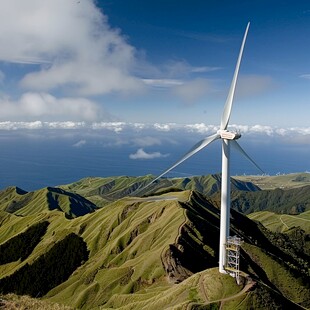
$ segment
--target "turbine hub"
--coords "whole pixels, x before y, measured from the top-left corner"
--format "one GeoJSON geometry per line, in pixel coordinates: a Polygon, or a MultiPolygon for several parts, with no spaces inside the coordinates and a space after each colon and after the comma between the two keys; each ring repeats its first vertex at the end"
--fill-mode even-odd
{"type": "Polygon", "coordinates": [[[231,132],[227,130],[219,130],[218,133],[220,134],[221,138],[221,139],[232,140],[236,140],[240,138],[241,136],[241,134],[237,132],[231,132]]]}

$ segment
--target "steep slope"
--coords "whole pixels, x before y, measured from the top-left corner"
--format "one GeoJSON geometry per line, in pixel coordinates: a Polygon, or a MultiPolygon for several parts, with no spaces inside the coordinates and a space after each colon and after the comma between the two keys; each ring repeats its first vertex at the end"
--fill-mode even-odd
{"type": "Polygon", "coordinates": [[[55,310],[73,310],[73,308],[59,304],[51,303],[46,301],[42,301],[28,296],[21,296],[13,294],[9,294],[5,295],[0,295],[0,309],[34,309],[55,310]]]}
{"type": "MultiPolygon", "coordinates": [[[[86,309],[94,308],[101,309],[115,308],[128,309],[162,309],[170,307],[194,309],[222,306],[223,309],[247,309],[264,305],[260,309],[301,308],[293,302],[309,307],[309,291],[307,284],[309,255],[284,234],[274,234],[236,211],[232,211],[231,224],[231,234],[237,234],[245,240],[242,247],[241,270],[253,278],[254,283],[245,277],[241,286],[236,285],[230,276],[219,274],[217,270],[219,227],[219,210],[204,196],[197,192],[187,191],[169,193],[162,195],[142,198],[134,197],[122,199],[110,204],[106,207],[84,216],[69,220],[60,212],[56,210],[40,213],[32,213],[22,217],[12,214],[0,227],[0,243],[5,244],[10,239],[40,221],[49,221],[48,228],[42,239],[27,258],[23,262],[19,261],[0,266],[0,278],[17,273],[25,264],[33,264],[67,236],[73,233],[79,236],[87,245],[89,256],[64,282],[50,290],[44,297],[51,301],[64,303],[71,306],[86,309]]],[[[52,277],[55,271],[52,267],[48,276],[52,277]]]]}
{"type": "Polygon", "coordinates": [[[234,176],[235,179],[242,181],[249,182],[253,183],[263,190],[271,190],[276,188],[287,189],[302,187],[310,185],[310,172],[305,172],[303,173],[295,173],[279,175],[271,176],[267,175],[251,176],[234,176]]]}
{"type": "Polygon", "coordinates": [[[257,221],[263,224],[267,228],[272,231],[277,232],[287,232],[292,229],[299,227],[301,229],[305,231],[305,233],[310,234],[310,211],[304,212],[298,215],[282,214],[278,214],[268,211],[258,211],[260,212],[255,212],[248,215],[250,219],[257,221]]]}
{"type": "MultiPolygon", "coordinates": [[[[184,188],[180,188],[185,190],[189,189],[197,191],[207,196],[211,195],[218,191],[220,191],[221,187],[221,174],[213,174],[206,176],[194,176],[189,179],[185,179],[181,182],[185,185],[184,188]]],[[[231,182],[231,186],[232,190],[237,191],[258,191],[261,189],[250,182],[240,181],[236,179],[232,178],[231,182]]]]}
{"type": "MultiPolygon", "coordinates": [[[[103,206],[116,200],[128,196],[135,196],[152,195],[166,192],[175,191],[191,190],[198,191],[206,196],[211,195],[219,191],[221,186],[221,177],[218,173],[213,175],[201,176],[195,176],[188,178],[161,178],[145,189],[143,189],[154,177],[150,175],[141,177],[131,177],[125,176],[102,178],[86,178],[74,183],[66,185],[62,185],[61,188],[81,195],[100,206],[103,206]]],[[[232,189],[236,191],[260,191],[259,187],[250,182],[245,182],[232,179],[232,189]]]]}
{"type": "Polygon", "coordinates": [[[32,200],[32,197],[33,193],[29,193],[17,187],[8,187],[0,192],[0,209],[8,212],[12,213],[32,200]]]}
{"type": "MultiPolygon", "coordinates": [[[[185,190],[192,190],[197,191],[207,196],[211,196],[214,204],[220,207],[220,194],[221,178],[219,174],[214,175],[200,176],[196,176],[189,178],[162,178],[147,188],[142,190],[141,189],[152,180],[153,176],[137,177],[131,177],[91,178],[83,179],[74,183],[62,186],[63,189],[82,195],[99,206],[104,206],[116,200],[129,195],[156,195],[171,191],[175,192],[185,190]]],[[[253,177],[255,181],[258,178],[264,179],[258,184],[264,185],[285,187],[287,189],[279,188],[267,190],[262,190],[253,183],[232,178],[232,207],[240,212],[247,214],[254,212],[266,210],[274,212],[283,213],[294,215],[304,212],[310,209],[310,185],[306,186],[309,174],[291,174],[293,175],[266,177],[267,176],[253,177]]],[[[247,180],[251,177],[243,177],[247,180]]]]}
{"type": "Polygon", "coordinates": [[[253,192],[233,192],[231,196],[232,198],[231,204],[233,208],[245,214],[248,214],[254,212],[266,210],[271,211],[277,213],[283,213],[295,215],[299,214],[306,211],[310,211],[310,186],[300,187],[286,190],[280,189],[268,190],[253,192]]]}
{"type": "Polygon", "coordinates": [[[63,189],[71,192],[76,193],[88,199],[94,203],[99,206],[103,206],[112,202],[118,199],[128,196],[139,189],[143,187],[151,181],[153,177],[150,175],[146,176],[136,177],[122,176],[101,178],[99,177],[91,177],[85,178],[73,183],[65,185],[59,186],[63,189]]]}
{"type": "Polygon", "coordinates": [[[9,213],[21,216],[31,215],[35,213],[45,212],[49,210],[57,210],[65,213],[70,218],[81,216],[94,211],[98,207],[97,206],[80,195],[71,193],[62,189],[49,187],[32,192],[27,192],[15,187],[10,187],[0,192],[0,209],[9,213]]]}

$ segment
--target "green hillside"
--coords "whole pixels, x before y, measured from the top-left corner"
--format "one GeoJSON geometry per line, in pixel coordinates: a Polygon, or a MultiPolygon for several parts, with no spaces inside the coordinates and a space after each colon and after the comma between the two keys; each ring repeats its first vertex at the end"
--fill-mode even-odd
{"type": "Polygon", "coordinates": [[[47,301],[43,301],[38,299],[32,298],[28,296],[20,296],[15,294],[11,294],[3,295],[0,294],[0,309],[9,309],[13,310],[18,309],[27,310],[25,309],[48,310],[73,310],[73,308],[59,304],[55,303],[51,303],[47,301]]]}
{"type": "MultiPolygon", "coordinates": [[[[300,309],[310,307],[309,292],[309,253],[303,250],[309,247],[309,241],[302,231],[289,235],[268,230],[258,223],[233,210],[231,218],[231,235],[236,234],[244,239],[241,254],[241,267],[244,277],[239,287],[231,276],[218,274],[219,211],[206,196],[196,191],[174,191],[159,196],[143,197],[128,197],[114,201],[102,208],[78,217],[68,216],[68,210],[62,204],[68,204],[68,199],[57,198],[59,208],[50,208],[45,199],[49,190],[44,188],[40,193],[34,192],[30,201],[12,213],[6,211],[10,202],[8,198],[16,200],[19,196],[24,197],[28,193],[20,194],[13,190],[3,196],[0,214],[0,245],[6,247],[12,238],[20,238],[36,223],[45,222],[49,223],[40,240],[28,256],[0,265],[0,292],[6,293],[8,280],[13,292],[18,292],[19,283],[15,279],[36,266],[44,266],[45,278],[54,278],[59,276],[60,267],[56,264],[64,252],[59,244],[72,234],[79,244],[75,250],[86,245],[88,254],[72,268],[70,254],[63,255],[62,270],[67,272],[61,283],[49,288],[48,293],[42,293],[38,285],[31,286],[31,295],[35,297],[42,295],[44,300],[82,309],[217,309],[300,309]]],[[[76,196],[77,188],[89,193],[83,182],[67,186],[66,190],[52,191],[54,195],[70,197],[69,186],[76,196]]],[[[101,180],[97,179],[93,182],[99,182],[89,190],[99,189],[101,180]]],[[[96,192],[98,200],[102,193],[96,192]]]]}
{"type": "MultiPolygon", "coordinates": [[[[130,177],[126,176],[102,178],[86,178],[73,183],[55,188],[48,187],[38,191],[28,193],[19,188],[11,187],[0,192],[0,208],[5,211],[19,215],[24,215],[31,214],[34,210],[38,211],[39,209],[43,212],[47,210],[57,209],[66,213],[68,217],[74,217],[86,214],[93,211],[97,207],[103,207],[126,196],[138,196],[160,194],[172,191],[192,190],[197,191],[207,196],[211,196],[214,204],[220,206],[220,193],[221,179],[219,174],[204,176],[196,176],[189,178],[163,178],[157,181],[149,187],[143,188],[153,180],[153,176],[135,177],[130,177]]],[[[259,183],[263,186],[267,184],[280,185],[286,184],[285,189],[281,188],[262,190],[251,182],[237,180],[232,178],[232,208],[246,214],[263,210],[294,215],[304,212],[310,209],[310,185],[306,186],[308,178],[308,174],[293,174],[284,176],[261,177],[265,183],[259,183]]]]}
{"type": "MultiPolygon", "coordinates": [[[[203,194],[209,196],[219,191],[221,186],[221,177],[217,174],[212,175],[202,176],[196,176],[189,178],[161,178],[146,188],[143,188],[147,185],[154,179],[154,176],[149,175],[140,177],[133,177],[123,176],[103,178],[85,178],[71,184],[59,186],[63,189],[67,191],[76,193],[85,197],[99,206],[103,206],[121,198],[129,196],[141,196],[172,191],[193,190],[198,191],[203,194]]],[[[239,181],[232,178],[232,190],[237,191],[260,191],[259,187],[250,182],[239,181]]]]}
{"type": "Polygon", "coordinates": [[[97,206],[80,195],[71,193],[61,189],[49,187],[29,193],[16,187],[10,187],[0,192],[0,209],[9,213],[21,216],[31,215],[40,212],[44,212],[53,210],[57,210],[65,213],[67,217],[73,218],[79,216],[81,216],[94,211],[97,207],[97,206]]]}
{"type": "Polygon", "coordinates": [[[272,176],[265,175],[261,176],[234,176],[234,178],[241,181],[254,183],[256,185],[260,188],[264,190],[269,190],[278,188],[283,189],[288,189],[306,186],[310,184],[310,175],[309,171],[304,173],[297,173],[287,174],[272,176]]]}
{"type": "MultiPolygon", "coordinates": [[[[192,190],[197,191],[207,196],[211,196],[214,204],[220,206],[220,196],[221,178],[219,174],[214,175],[200,176],[196,176],[189,178],[163,178],[157,181],[149,187],[144,188],[153,178],[152,176],[138,177],[129,177],[125,176],[104,178],[87,178],[71,184],[61,186],[62,189],[76,193],[85,197],[100,207],[107,205],[112,202],[127,196],[138,196],[160,194],[171,191],[175,192],[185,190],[192,190]]],[[[309,174],[292,174],[284,176],[260,177],[265,181],[261,181],[260,185],[271,187],[280,186],[278,188],[263,190],[249,181],[249,177],[245,179],[244,177],[232,178],[232,208],[246,214],[259,211],[267,210],[272,212],[289,214],[294,215],[310,210],[310,186],[307,182],[309,174]],[[238,178],[244,179],[243,182],[238,178]]]]}
{"type": "Polygon", "coordinates": [[[284,190],[282,189],[266,190],[254,192],[248,192],[234,191],[231,196],[231,204],[233,208],[245,214],[248,214],[253,212],[266,210],[271,211],[277,213],[284,213],[294,215],[310,210],[310,185],[301,187],[284,190]]]}
{"type": "Polygon", "coordinates": [[[287,232],[291,229],[296,228],[294,227],[299,227],[304,230],[308,234],[310,234],[310,211],[304,212],[298,215],[282,214],[277,214],[272,212],[266,211],[262,211],[258,212],[255,212],[248,215],[249,218],[260,222],[267,228],[275,232],[287,232]]]}

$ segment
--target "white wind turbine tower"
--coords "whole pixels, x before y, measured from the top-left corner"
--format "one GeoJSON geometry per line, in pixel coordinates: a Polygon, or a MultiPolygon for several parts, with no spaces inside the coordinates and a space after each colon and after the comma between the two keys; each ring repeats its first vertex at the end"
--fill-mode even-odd
{"type": "Polygon", "coordinates": [[[145,187],[147,187],[180,164],[204,148],[212,142],[219,139],[222,139],[222,156],[221,201],[220,228],[219,257],[219,271],[222,273],[228,273],[225,271],[226,261],[226,243],[229,236],[230,224],[230,145],[234,146],[263,173],[264,173],[260,168],[246,153],[241,147],[236,140],[241,137],[240,133],[228,131],[227,129],[230,117],[237,79],[242,56],[243,51],[250,23],[248,23],[246,28],[241,47],[235,70],[228,95],[226,101],[223,112],[219,131],[217,133],[207,137],[199,142],[179,160],[172,166],[165,171],[145,187]]]}

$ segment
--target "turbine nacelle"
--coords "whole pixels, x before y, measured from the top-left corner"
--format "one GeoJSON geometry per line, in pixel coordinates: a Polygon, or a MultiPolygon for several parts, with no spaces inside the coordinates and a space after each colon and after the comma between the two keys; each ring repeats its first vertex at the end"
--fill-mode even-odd
{"type": "Polygon", "coordinates": [[[236,140],[240,138],[241,136],[242,135],[238,132],[231,132],[227,130],[219,130],[218,133],[220,135],[221,139],[232,140],[236,140]]]}

